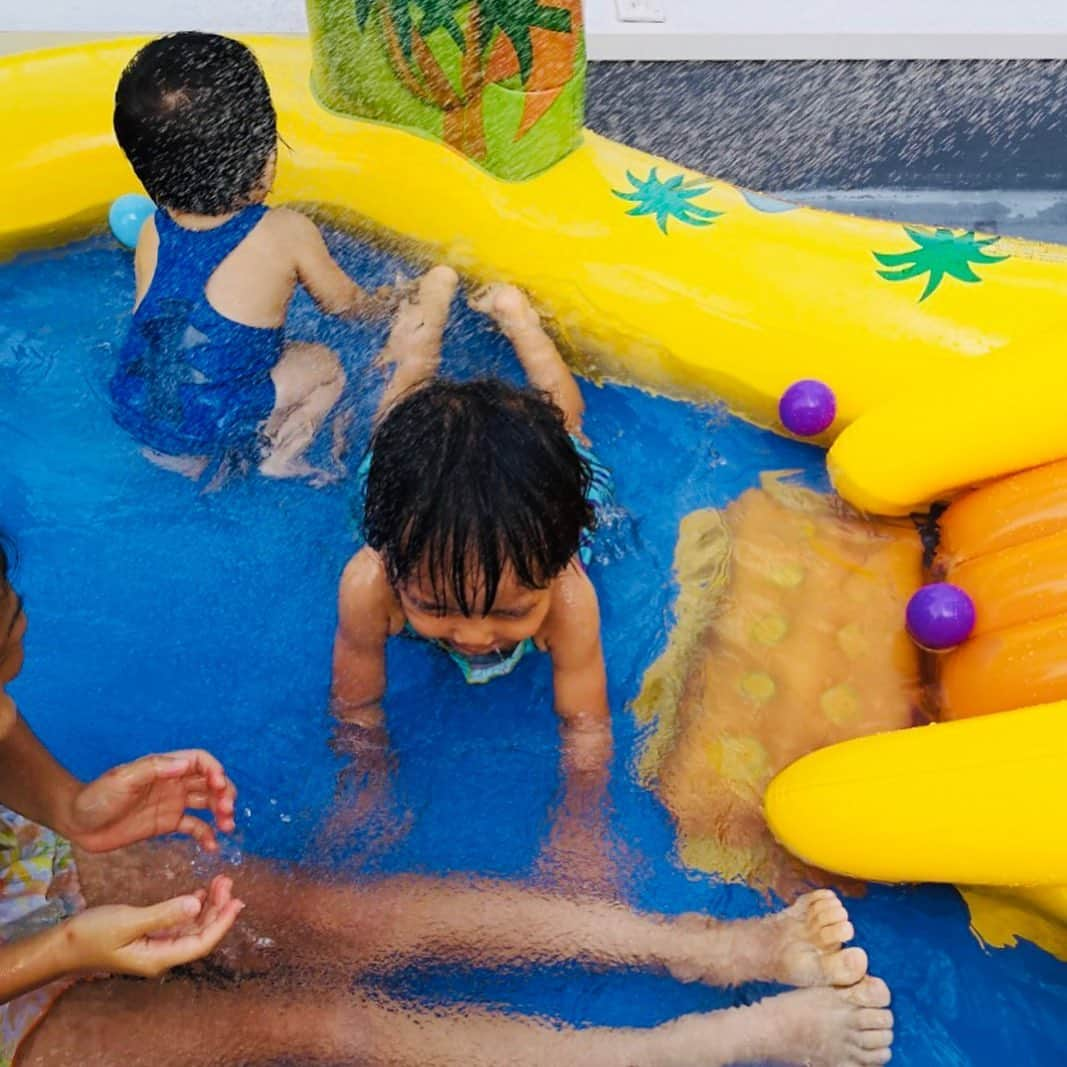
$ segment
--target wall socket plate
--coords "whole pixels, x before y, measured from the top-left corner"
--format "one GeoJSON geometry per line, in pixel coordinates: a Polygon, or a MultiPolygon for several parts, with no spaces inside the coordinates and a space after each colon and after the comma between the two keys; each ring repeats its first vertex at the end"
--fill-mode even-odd
{"type": "Polygon", "coordinates": [[[666,14],[660,0],[615,0],[618,20],[623,22],[640,23],[666,23],[666,14]]]}

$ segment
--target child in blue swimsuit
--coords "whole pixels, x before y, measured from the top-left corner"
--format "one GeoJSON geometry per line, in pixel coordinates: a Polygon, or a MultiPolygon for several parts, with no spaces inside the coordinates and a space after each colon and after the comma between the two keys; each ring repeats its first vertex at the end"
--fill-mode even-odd
{"type": "Polygon", "coordinates": [[[582,433],[583,400],[574,379],[524,294],[510,285],[489,287],[470,302],[492,318],[513,344],[532,388],[518,389],[500,381],[451,382],[436,377],[442,336],[457,283],[455,271],[437,266],[422,279],[414,297],[402,306],[382,359],[396,367],[381,404],[366,475],[365,547],[351,559],[342,577],[333,673],[333,707],[342,724],[342,747],[355,759],[358,779],[384,790],[387,740],[381,702],[385,689],[385,646],[389,637],[406,633],[431,641],[456,663],[470,683],[484,682],[514,670],[526,653],[537,649],[552,657],[555,709],[561,721],[563,778],[569,813],[594,812],[603,797],[611,748],[611,730],[597,596],[583,564],[583,545],[610,490],[610,475],[593,456],[582,433]]]}
{"type": "Polygon", "coordinates": [[[334,263],[314,222],[297,212],[264,206],[276,170],[277,122],[267,83],[253,54],[237,41],[212,34],[180,33],[153,41],[138,53],[123,74],[116,92],[114,126],[120,144],[159,210],[143,227],[136,252],[136,306],[110,387],[115,418],[158,463],[197,474],[211,461],[235,455],[258,462],[264,475],[326,477],[308,465],[303,454],[341,395],[345,377],[336,356],[322,345],[287,342],[284,332],[286,313],[298,281],[330,313],[355,316],[380,314],[390,306],[389,292],[366,293],[334,263]]]}

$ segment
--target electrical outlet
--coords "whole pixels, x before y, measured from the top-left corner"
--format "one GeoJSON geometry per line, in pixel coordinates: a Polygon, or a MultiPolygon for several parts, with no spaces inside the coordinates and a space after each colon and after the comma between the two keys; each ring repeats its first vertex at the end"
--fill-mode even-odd
{"type": "Polygon", "coordinates": [[[659,0],[616,0],[616,8],[619,21],[626,22],[649,23],[666,23],[666,13],[659,0]]]}

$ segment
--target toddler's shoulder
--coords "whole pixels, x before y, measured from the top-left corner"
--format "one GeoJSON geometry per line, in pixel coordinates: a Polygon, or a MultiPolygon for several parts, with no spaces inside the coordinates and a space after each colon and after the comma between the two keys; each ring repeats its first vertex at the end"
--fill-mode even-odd
{"type": "Polygon", "coordinates": [[[284,207],[269,208],[262,224],[270,234],[275,235],[290,241],[304,241],[320,237],[320,232],[316,223],[306,215],[292,208],[284,207]]]}
{"type": "Polygon", "coordinates": [[[343,603],[367,602],[369,600],[386,599],[391,592],[383,561],[378,553],[369,547],[365,546],[353,555],[345,567],[340,580],[340,596],[343,603]]]}
{"type": "Polygon", "coordinates": [[[551,617],[556,624],[568,628],[594,626],[599,626],[599,603],[596,589],[584,568],[575,560],[553,581],[551,617]]]}

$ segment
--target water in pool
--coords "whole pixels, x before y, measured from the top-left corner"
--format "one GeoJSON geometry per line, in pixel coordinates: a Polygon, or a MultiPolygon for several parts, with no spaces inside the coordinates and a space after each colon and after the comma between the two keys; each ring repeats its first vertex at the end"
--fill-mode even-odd
{"type": "MultiPolygon", "coordinates": [[[[24,255],[0,269],[0,426],[4,448],[0,487],[0,520],[20,546],[17,580],[30,616],[26,667],[13,693],[43,739],[76,773],[87,776],[146,751],[201,744],[221,756],[241,789],[239,832],[230,852],[316,862],[315,832],[330,807],[338,765],[328,748],[327,694],[337,578],[356,545],[352,479],[321,489],[252,477],[234,479],[213,495],[147,463],[110,418],[104,387],[128,320],[133,262],[108,239],[98,238],[55,253],[24,255]]],[[[587,430],[617,482],[617,510],[598,537],[592,575],[600,593],[617,747],[612,779],[612,829],[628,850],[624,891],[635,906],[669,912],[704,910],[722,916],[753,915],[767,906],[754,891],[682,869],[668,815],[633,775],[638,733],[628,709],[648,666],[664,648],[672,618],[671,562],[680,519],[695,508],[726,505],[768,469],[799,468],[813,486],[823,486],[822,453],[761,432],[715,409],[647,396],[629,387],[582,385],[588,405],[587,430]]],[[[468,688],[448,660],[418,642],[390,642],[387,708],[397,763],[395,798],[409,829],[392,847],[367,853],[359,842],[335,861],[366,871],[468,872],[518,879],[533,878],[557,788],[557,734],[547,657],[536,657],[510,677],[486,687],[468,688]]],[[[1030,945],[991,953],[970,935],[965,907],[951,888],[875,888],[850,906],[873,969],[894,988],[898,1025],[895,1060],[908,1066],[1061,1063],[1067,1003],[1062,965],[1030,945]]],[[[392,987],[432,1002],[462,999],[503,1005],[579,1023],[648,1026],[682,1013],[751,1001],[767,991],[752,986],[727,994],[642,974],[590,975],[567,967],[502,976],[477,972],[399,976],[392,987]]],[[[349,373],[356,450],[365,445],[381,376],[371,364],[385,329],[322,320],[303,296],[292,309],[292,331],[338,349],[349,373]]],[[[508,345],[459,305],[446,339],[444,373],[519,375],[508,345]]],[[[397,261],[335,233],[330,242],[342,262],[361,280],[391,281],[397,261]]]]}

